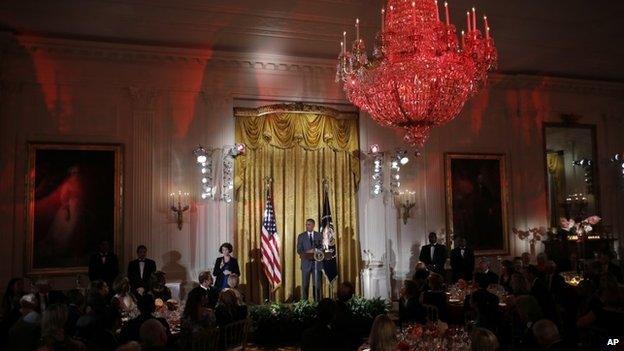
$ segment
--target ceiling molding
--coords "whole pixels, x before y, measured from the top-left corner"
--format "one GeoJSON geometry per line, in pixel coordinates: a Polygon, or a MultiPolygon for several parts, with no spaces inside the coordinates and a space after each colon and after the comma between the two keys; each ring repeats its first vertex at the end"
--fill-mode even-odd
{"type": "MultiPolygon", "coordinates": [[[[221,51],[202,49],[133,44],[127,44],[22,35],[0,35],[0,44],[9,54],[27,56],[37,52],[44,52],[52,57],[88,59],[129,62],[149,62],[178,65],[185,64],[235,70],[246,69],[265,72],[328,75],[333,78],[335,73],[336,61],[332,59],[312,58],[270,54],[221,51]]],[[[624,98],[624,84],[622,83],[543,76],[515,74],[495,74],[490,74],[489,83],[493,89],[533,89],[624,98]]]]}

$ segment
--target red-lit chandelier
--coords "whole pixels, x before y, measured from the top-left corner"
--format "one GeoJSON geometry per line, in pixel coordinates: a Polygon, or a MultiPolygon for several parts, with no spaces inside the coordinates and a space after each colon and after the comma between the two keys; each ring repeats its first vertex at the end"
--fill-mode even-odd
{"type": "Polygon", "coordinates": [[[445,22],[441,22],[437,1],[431,0],[389,0],[386,8],[382,9],[381,31],[377,36],[372,58],[368,58],[363,41],[359,37],[359,20],[356,20],[356,36],[351,52],[346,50],[346,32],[343,32],[336,81],[341,81],[348,98],[353,104],[366,111],[381,125],[399,127],[406,131],[405,140],[416,146],[423,146],[432,128],[450,121],[458,115],[467,99],[476,93],[486,83],[488,71],[496,65],[497,55],[487,22],[487,16],[483,16],[484,34],[477,28],[476,11],[467,12],[467,29],[458,41],[455,25],[450,24],[448,4],[444,2],[445,22]]]}

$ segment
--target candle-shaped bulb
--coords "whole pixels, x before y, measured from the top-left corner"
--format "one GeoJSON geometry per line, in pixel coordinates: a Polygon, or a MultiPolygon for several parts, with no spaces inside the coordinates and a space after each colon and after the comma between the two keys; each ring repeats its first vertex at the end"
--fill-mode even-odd
{"type": "Polygon", "coordinates": [[[462,29],[461,34],[462,49],[463,48],[465,48],[465,33],[462,29]]]}
{"type": "Polygon", "coordinates": [[[476,11],[475,7],[472,7],[472,28],[475,32],[477,28],[476,25],[476,11]]]}
{"type": "Polygon", "coordinates": [[[439,11],[438,2],[439,1],[435,0],[434,1],[436,8],[436,16],[439,23],[440,20],[440,16],[439,11]]]}
{"type": "Polygon", "coordinates": [[[384,20],[385,10],[383,7],[381,10],[381,30],[382,34],[384,30],[384,20]]]}
{"type": "Polygon", "coordinates": [[[445,10],[445,21],[447,26],[451,25],[450,24],[449,11],[448,4],[445,0],[444,4],[445,10]]]}
{"type": "Polygon", "coordinates": [[[415,7],[415,1],[412,1],[412,7],[415,7]]]}
{"type": "Polygon", "coordinates": [[[360,42],[359,41],[359,18],[356,18],[356,25],[355,23],[356,31],[356,43],[360,42]]]}

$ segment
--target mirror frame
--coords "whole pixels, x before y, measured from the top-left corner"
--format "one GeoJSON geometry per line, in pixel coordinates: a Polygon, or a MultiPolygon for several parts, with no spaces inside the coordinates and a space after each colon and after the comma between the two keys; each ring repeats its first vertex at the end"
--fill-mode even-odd
{"type": "Polygon", "coordinates": [[[565,128],[588,129],[590,132],[592,138],[593,160],[593,174],[594,182],[593,182],[595,202],[595,213],[589,214],[600,216],[601,210],[600,201],[601,203],[600,188],[600,177],[598,165],[599,157],[598,158],[597,137],[597,126],[594,124],[586,124],[571,122],[542,122],[542,132],[543,142],[542,149],[543,165],[545,192],[545,200],[547,212],[547,222],[549,222],[550,214],[551,210],[549,205],[548,196],[548,176],[546,152],[547,148],[546,132],[546,128],[565,128]]]}

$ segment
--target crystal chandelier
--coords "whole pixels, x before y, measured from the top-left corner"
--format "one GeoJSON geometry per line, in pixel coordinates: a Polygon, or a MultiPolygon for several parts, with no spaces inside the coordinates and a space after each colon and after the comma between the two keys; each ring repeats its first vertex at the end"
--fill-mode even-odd
{"type": "Polygon", "coordinates": [[[466,13],[467,27],[458,40],[456,27],[450,23],[448,3],[444,2],[445,22],[441,21],[437,1],[431,0],[389,0],[387,6],[381,11],[382,23],[371,58],[367,56],[364,43],[359,37],[359,20],[356,20],[356,37],[350,52],[346,48],[346,32],[344,32],[337,70],[336,81],[342,81],[347,97],[352,103],[368,113],[381,125],[397,127],[406,130],[405,140],[416,147],[424,144],[432,128],[450,121],[458,115],[467,99],[476,93],[486,83],[488,71],[496,65],[497,55],[487,22],[487,16],[483,17],[484,31],[477,30],[476,9],[466,13]]]}

